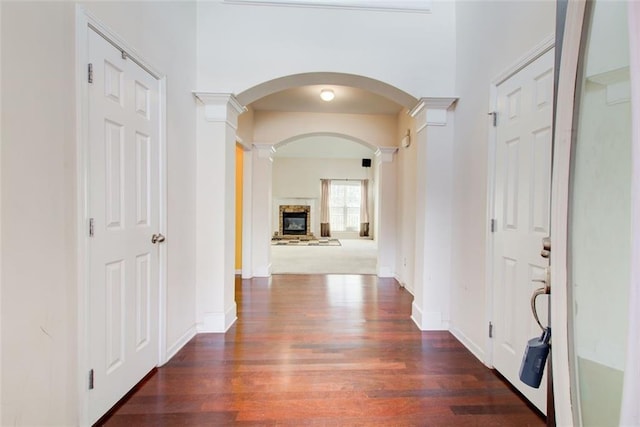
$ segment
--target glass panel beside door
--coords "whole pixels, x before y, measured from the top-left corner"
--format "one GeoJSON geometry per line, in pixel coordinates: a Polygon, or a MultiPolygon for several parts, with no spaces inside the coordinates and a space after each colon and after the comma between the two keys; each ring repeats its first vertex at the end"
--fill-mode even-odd
{"type": "Polygon", "coordinates": [[[594,1],[587,6],[580,64],[578,74],[576,113],[577,133],[572,146],[569,227],[569,280],[570,302],[568,307],[571,318],[572,383],[576,425],[593,426],[618,426],[626,355],[631,237],[631,118],[627,2],[594,1]]]}

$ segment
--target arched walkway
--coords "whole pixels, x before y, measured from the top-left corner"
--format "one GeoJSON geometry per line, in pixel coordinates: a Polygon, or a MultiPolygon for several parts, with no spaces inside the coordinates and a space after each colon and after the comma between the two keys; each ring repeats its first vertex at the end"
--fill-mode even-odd
{"type": "Polygon", "coordinates": [[[269,95],[286,89],[303,86],[320,84],[349,86],[362,89],[387,98],[409,109],[413,108],[419,100],[415,97],[393,86],[378,80],[363,76],[343,73],[323,72],[315,72],[313,73],[305,73],[286,76],[267,81],[253,87],[247,89],[236,96],[237,99],[241,104],[246,106],[259,99],[269,95]]]}
{"type": "MultiPolygon", "coordinates": [[[[325,136],[342,139],[367,148],[371,154],[367,156],[373,158],[370,196],[374,202],[370,209],[370,215],[374,218],[372,234],[378,244],[378,262],[377,275],[381,277],[393,277],[396,229],[395,206],[396,165],[394,162],[396,147],[380,147],[349,133],[345,132],[313,132],[290,136],[273,144],[253,144],[253,149],[245,154],[245,161],[251,166],[245,168],[244,183],[244,193],[252,195],[246,204],[252,212],[249,216],[247,211],[243,217],[243,229],[250,229],[249,233],[243,233],[243,260],[242,277],[267,277],[271,275],[271,239],[273,235],[275,214],[274,198],[272,185],[274,177],[273,162],[273,154],[280,148],[310,137],[325,136]]],[[[311,194],[304,204],[309,204],[314,209],[319,209],[320,195],[311,194]]]]}
{"type": "MultiPolygon", "coordinates": [[[[198,305],[197,310],[197,329],[201,332],[225,331],[236,320],[236,310],[234,297],[235,173],[235,154],[238,130],[238,116],[246,110],[245,105],[270,94],[290,88],[316,84],[331,84],[357,87],[388,98],[403,106],[411,109],[410,116],[415,119],[415,156],[418,166],[415,180],[420,184],[416,191],[416,235],[414,287],[415,301],[411,316],[421,329],[440,329],[448,327],[448,289],[441,289],[439,284],[448,282],[448,252],[440,247],[447,244],[451,228],[450,219],[449,186],[432,183],[451,183],[451,128],[446,126],[448,111],[456,98],[423,98],[419,100],[395,87],[368,77],[339,73],[304,73],[270,80],[243,91],[237,97],[228,93],[195,93],[203,105],[199,110],[197,133],[197,199],[196,220],[198,224],[196,252],[198,305]],[[426,203],[427,199],[444,201],[440,203],[426,203]],[[425,144],[429,127],[429,144],[425,144]]],[[[250,226],[243,238],[243,277],[265,277],[270,275],[271,206],[272,157],[274,145],[301,134],[326,131],[354,135],[348,128],[356,113],[347,120],[341,120],[345,128],[332,127],[294,132],[285,137],[257,139],[255,128],[243,142],[246,174],[244,178],[246,199],[243,223],[250,226]],[[248,254],[245,258],[245,243],[248,254]]],[[[378,237],[378,277],[394,277],[396,269],[397,228],[403,225],[397,220],[398,208],[395,202],[398,190],[396,155],[400,138],[396,126],[388,126],[390,138],[379,142],[376,137],[380,132],[369,130],[371,138],[359,137],[362,141],[376,141],[378,172],[376,179],[379,209],[375,214],[381,227],[373,232],[378,237]]],[[[332,118],[339,118],[340,114],[326,114],[332,118]]]]}

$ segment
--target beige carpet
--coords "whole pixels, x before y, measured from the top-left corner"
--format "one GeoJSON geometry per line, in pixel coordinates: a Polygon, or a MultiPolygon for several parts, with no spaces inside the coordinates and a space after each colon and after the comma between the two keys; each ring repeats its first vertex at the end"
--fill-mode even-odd
{"type": "Polygon", "coordinates": [[[287,245],[298,246],[341,246],[340,239],[272,239],[272,245],[277,246],[287,245]]]}
{"type": "Polygon", "coordinates": [[[376,274],[377,260],[377,245],[375,241],[360,239],[341,239],[342,246],[308,246],[286,245],[275,245],[271,247],[272,269],[272,274],[376,274]]]}

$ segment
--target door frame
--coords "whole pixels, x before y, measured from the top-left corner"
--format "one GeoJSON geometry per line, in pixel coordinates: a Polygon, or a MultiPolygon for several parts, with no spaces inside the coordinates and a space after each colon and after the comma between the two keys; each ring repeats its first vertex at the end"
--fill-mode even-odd
{"type": "Polygon", "coordinates": [[[560,65],[553,153],[554,165],[552,176],[552,212],[551,216],[552,246],[550,261],[551,286],[552,290],[550,297],[550,314],[554,321],[552,360],[554,375],[554,400],[556,420],[557,425],[573,425],[574,419],[571,394],[572,390],[571,373],[573,366],[570,357],[569,328],[573,327],[568,311],[569,300],[567,275],[568,257],[567,247],[570,168],[572,141],[575,136],[573,130],[575,99],[575,88],[578,70],[578,62],[581,48],[586,1],[582,0],[568,1],[562,49],[562,57],[560,65]]]}
{"type": "MultiPolygon", "coordinates": [[[[486,234],[485,265],[487,289],[485,296],[486,315],[485,324],[489,325],[495,317],[495,309],[493,302],[495,292],[494,271],[494,234],[491,229],[491,221],[495,216],[495,189],[497,137],[496,127],[490,124],[488,135],[488,164],[487,187],[486,234]]],[[[493,79],[490,85],[489,115],[497,111],[498,93],[498,86],[534,62],[546,53],[555,47],[555,34],[551,34],[545,38],[532,49],[493,79]]],[[[487,366],[493,368],[493,339],[487,334],[485,339],[484,362],[487,366]]]]}
{"type": "MultiPolygon", "coordinates": [[[[88,388],[89,356],[89,288],[90,282],[88,220],[89,159],[88,152],[89,119],[87,69],[89,49],[87,30],[95,31],[119,49],[127,52],[128,57],[148,72],[158,81],[159,89],[159,215],[159,232],[167,236],[167,178],[166,97],[166,75],[158,70],[148,62],[133,47],[80,5],[76,5],[76,26],[75,43],[76,61],[75,65],[76,103],[76,198],[77,202],[76,217],[77,327],[77,363],[78,417],[80,426],[88,424],[89,418],[89,392],[88,388]]],[[[159,245],[158,342],[158,367],[167,362],[166,340],[167,320],[166,310],[167,304],[167,245],[159,245]]]]}

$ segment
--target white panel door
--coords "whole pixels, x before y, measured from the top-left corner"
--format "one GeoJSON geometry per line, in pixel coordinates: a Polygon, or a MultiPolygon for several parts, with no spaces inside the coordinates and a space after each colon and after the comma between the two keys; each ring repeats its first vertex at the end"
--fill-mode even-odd
{"type": "MultiPolygon", "coordinates": [[[[554,50],[551,50],[498,86],[497,131],[494,216],[496,223],[493,244],[493,290],[493,366],[539,409],[546,414],[546,374],[539,389],[535,389],[521,382],[519,378],[520,365],[528,340],[541,334],[541,330],[535,322],[530,307],[530,298],[534,290],[543,285],[533,280],[544,278],[548,261],[540,256],[542,238],[549,235],[553,89],[554,50]]],[[[547,318],[547,297],[538,297],[538,311],[544,325],[547,318]]]]}
{"type": "Polygon", "coordinates": [[[151,370],[158,364],[159,249],[151,242],[152,235],[159,230],[159,82],[129,58],[124,60],[121,52],[92,30],[89,30],[89,56],[93,71],[93,82],[88,85],[89,124],[88,215],[94,222],[94,235],[89,240],[90,273],[88,322],[90,367],[94,374],[93,389],[89,391],[89,407],[90,421],[94,422],[108,410],[151,370]]]}

